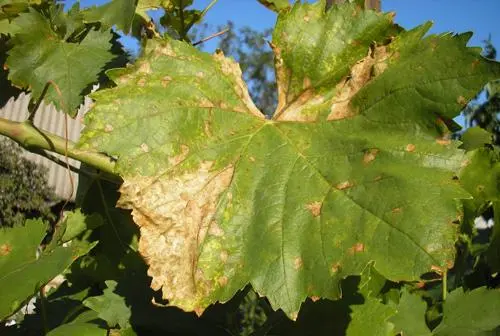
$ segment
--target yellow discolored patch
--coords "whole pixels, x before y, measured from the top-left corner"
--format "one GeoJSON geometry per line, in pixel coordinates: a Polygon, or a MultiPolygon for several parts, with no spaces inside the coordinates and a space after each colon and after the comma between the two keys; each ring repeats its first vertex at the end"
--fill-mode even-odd
{"type": "Polygon", "coordinates": [[[405,151],[410,152],[414,152],[416,148],[417,147],[413,144],[409,144],[405,147],[405,151]]]}
{"type": "Polygon", "coordinates": [[[377,149],[370,149],[366,151],[363,158],[363,162],[365,165],[370,163],[370,162],[374,161],[376,157],[379,152],[379,150],[377,149]]]}
{"type": "Polygon", "coordinates": [[[303,17],[304,22],[306,22],[306,23],[310,21],[310,17],[306,15],[303,17]]]}
{"type": "Polygon", "coordinates": [[[297,256],[294,260],[294,269],[297,270],[301,269],[303,266],[303,262],[302,258],[298,257],[297,256]]]}
{"type": "Polygon", "coordinates": [[[294,321],[296,321],[298,317],[298,312],[294,312],[290,314],[290,319],[294,321]]]}
{"type": "MultiPolygon", "coordinates": [[[[185,310],[201,313],[204,300],[214,288],[215,281],[204,278],[203,272],[198,269],[198,260],[201,247],[206,239],[207,233],[216,230],[218,235],[224,235],[223,231],[217,227],[214,217],[220,197],[228,188],[234,172],[234,167],[230,165],[220,170],[212,171],[213,163],[203,162],[196,170],[183,173],[147,177],[138,175],[134,177],[124,177],[124,182],[120,188],[121,196],[117,204],[120,208],[131,209],[134,221],[140,229],[139,251],[148,265],[148,275],[152,277],[151,288],[155,290],[162,290],[164,299],[168,299],[170,304],[183,306],[185,310]]],[[[222,277],[217,280],[219,285],[224,286],[229,279],[222,277]]]]}
{"type": "Polygon", "coordinates": [[[394,214],[398,214],[402,212],[402,209],[398,207],[396,208],[394,208],[390,211],[394,214]]]}
{"type": "Polygon", "coordinates": [[[213,56],[215,61],[219,64],[220,69],[223,73],[231,81],[233,85],[234,91],[238,96],[241,100],[245,108],[245,113],[249,113],[262,119],[265,119],[265,117],[258,109],[251,98],[247,87],[245,83],[242,78],[242,72],[239,64],[234,61],[230,59],[225,57],[222,51],[217,51],[213,56]]]}
{"type": "Polygon", "coordinates": [[[306,205],[306,207],[311,213],[314,217],[317,217],[321,215],[322,202],[316,201],[317,202],[313,202],[306,205]]]}
{"type": "Polygon", "coordinates": [[[12,249],[11,245],[7,244],[3,244],[1,245],[0,246],[0,256],[5,256],[9,254],[12,250],[12,249]]]}
{"type": "Polygon", "coordinates": [[[221,259],[222,263],[226,263],[228,259],[229,255],[229,254],[226,250],[222,250],[220,253],[220,261],[221,259]]]}
{"type": "Polygon", "coordinates": [[[207,137],[211,137],[213,136],[211,130],[211,123],[207,120],[205,120],[204,123],[204,132],[207,137]]]}
{"type": "Polygon", "coordinates": [[[308,77],[304,77],[303,82],[303,88],[304,90],[309,89],[312,85],[311,79],[308,77]]]}
{"type": "Polygon", "coordinates": [[[175,166],[184,161],[189,153],[189,147],[186,145],[181,145],[180,147],[181,151],[178,155],[171,157],[168,158],[170,165],[175,166]]]}
{"type": "Polygon", "coordinates": [[[152,72],[151,67],[149,62],[143,62],[139,65],[138,72],[143,73],[144,73],[148,74],[152,72]]]}
{"type": "Polygon", "coordinates": [[[348,249],[349,254],[354,255],[354,254],[364,252],[365,248],[363,243],[358,242],[348,249]]]}
{"type": "Polygon", "coordinates": [[[176,55],[176,54],[169,43],[161,45],[160,45],[155,49],[155,53],[158,55],[166,56],[171,57],[175,57],[176,55]]]}
{"type": "Polygon", "coordinates": [[[335,263],[330,267],[330,271],[333,275],[334,274],[340,271],[341,267],[341,265],[338,261],[337,263],[335,263]]]}
{"type": "Polygon", "coordinates": [[[142,78],[137,81],[137,86],[142,87],[144,87],[146,84],[146,79],[144,78],[142,78]]]}
{"type": "Polygon", "coordinates": [[[343,182],[342,182],[336,185],[335,188],[339,190],[343,190],[351,188],[354,185],[349,181],[345,181],[343,182]]]}
{"type": "Polygon", "coordinates": [[[250,156],[249,159],[249,161],[254,162],[255,162],[255,158],[252,156],[250,156]]]}
{"type": "Polygon", "coordinates": [[[168,84],[172,81],[172,77],[168,76],[164,76],[161,80],[161,84],[164,88],[167,87],[168,84]]]}
{"type": "Polygon", "coordinates": [[[149,152],[149,147],[146,143],[142,143],[140,147],[142,151],[146,153],[149,152]]]}
{"type": "Polygon", "coordinates": [[[200,78],[204,78],[205,74],[201,71],[196,73],[196,77],[200,78]]]}
{"type": "Polygon", "coordinates": [[[441,267],[434,265],[431,266],[431,271],[436,273],[440,275],[443,275],[444,271],[441,267]]]}
{"type": "Polygon", "coordinates": [[[113,131],[113,126],[109,124],[106,124],[104,128],[104,130],[107,134],[108,133],[113,131]]]}
{"type": "Polygon", "coordinates": [[[310,297],[313,302],[318,302],[316,301],[320,300],[320,297],[318,296],[312,296],[310,297]]]}
{"type": "Polygon", "coordinates": [[[358,113],[350,107],[350,103],[353,97],[375,76],[382,74],[387,69],[386,61],[391,55],[385,46],[379,46],[370,50],[367,56],[355,64],[351,69],[350,75],[345,78],[341,83],[337,84],[335,90],[336,94],[332,101],[330,112],[326,120],[338,120],[353,117],[358,113]]]}
{"type": "Polygon", "coordinates": [[[223,276],[221,277],[217,280],[219,284],[221,287],[225,287],[227,285],[228,281],[228,277],[227,276],[223,276]]]}

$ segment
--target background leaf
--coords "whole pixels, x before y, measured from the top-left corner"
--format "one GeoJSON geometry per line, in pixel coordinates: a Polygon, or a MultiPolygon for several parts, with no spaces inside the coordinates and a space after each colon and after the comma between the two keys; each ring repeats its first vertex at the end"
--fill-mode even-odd
{"type": "Polygon", "coordinates": [[[500,325],[500,314],[497,313],[500,311],[500,290],[481,287],[465,293],[462,289],[458,289],[450,293],[447,299],[443,305],[443,319],[441,323],[432,333],[440,336],[449,335],[459,336],[474,335],[481,335],[485,332],[492,331],[500,325]]]}
{"type": "Polygon", "coordinates": [[[0,230],[0,288],[10,288],[1,292],[0,297],[0,319],[4,319],[19,309],[26,300],[37,293],[39,289],[56,276],[61,273],[79,257],[87,253],[96,244],[91,244],[75,241],[67,247],[59,246],[51,250],[45,251],[37,258],[37,250],[45,234],[46,226],[39,220],[27,220],[24,226],[0,230]]]}

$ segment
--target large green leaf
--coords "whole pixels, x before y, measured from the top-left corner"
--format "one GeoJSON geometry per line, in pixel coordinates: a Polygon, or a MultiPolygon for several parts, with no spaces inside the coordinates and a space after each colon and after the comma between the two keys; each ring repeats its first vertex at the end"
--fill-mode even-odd
{"type": "Polygon", "coordinates": [[[99,327],[98,325],[89,323],[70,323],[68,324],[64,324],[50,331],[46,336],[61,336],[74,335],[97,336],[105,336],[108,334],[107,330],[99,327]]]}
{"type": "Polygon", "coordinates": [[[116,170],[124,179],[119,206],[130,209],[142,232],[138,248],[148,263],[153,289],[161,289],[171,304],[200,313],[210,303],[227,300],[248,282],[274,306],[294,317],[306,296],[336,298],[340,295],[339,281],[349,275],[360,274],[371,261],[379,274],[390,280],[418,280],[423,273],[443,270],[453,265],[458,198],[468,197],[454,177],[465,158],[457,143],[449,140],[446,125],[489,79],[500,75],[500,65],[480,58],[479,50],[465,47],[470,35],[426,36],[429,24],[402,33],[392,24],[390,16],[360,10],[355,4],[334,7],[326,13],[324,0],[314,4],[298,4],[280,14],[273,40],[279,91],[279,106],[272,120],[267,120],[255,107],[242,80],[239,66],[219,53],[210,56],[181,41],[152,40],[134,66],[109,72],[118,87],[93,94],[96,106],[88,115],[81,144],[117,157],[116,170]]]}
{"type": "Polygon", "coordinates": [[[6,61],[6,65],[9,69],[9,78],[14,85],[31,89],[35,101],[39,99],[47,82],[52,82],[45,97],[46,101],[72,116],[76,115],[76,109],[83,101],[84,90],[91,84],[97,81],[98,76],[105,64],[112,60],[114,56],[110,53],[112,34],[108,32],[89,31],[82,43],[68,43],[68,36],[73,33],[72,27],[74,18],[68,17],[67,21],[69,30],[61,35],[60,31],[54,31],[50,19],[31,8],[28,13],[23,13],[12,22],[20,28],[12,39],[14,47],[8,52],[9,56],[6,61]]]}
{"type": "Polygon", "coordinates": [[[433,334],[441,336],[449,335],[460,336],[485,335],[487,331],[492,331],[500,325],[500,290],[489,289],[481,287],[469,292],[465,292],[460,288],[450,293],[446,301],[443,306],[443,320],[433,332],[433,334]]]}
{"type": "Polygon", "coordinates": [[[28,220],[24,226],[0,230],[0,289],[0,320],[10,315],[18,309],[27,299],[36,294],[39,289],[56,276],[61,273],[79,257],[87,253],[95,244],[87,244],[82,242],[74,241],[67,247],[59,246],[50,250],[46,250],[37,258],[37,249],[46,233],[46,226],[39,220],[28,220]]]}

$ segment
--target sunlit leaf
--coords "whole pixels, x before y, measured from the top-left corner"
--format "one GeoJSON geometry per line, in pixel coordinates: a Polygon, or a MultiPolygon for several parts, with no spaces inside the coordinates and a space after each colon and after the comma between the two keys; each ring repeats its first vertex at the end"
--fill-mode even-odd
{"type": "Polygon", "coordinates": [[[32,92],[34,99],[39,99],[45,86],[50,80],[51,84],[45,97],[46,102],[53,103],[56,107],[72,116],[76,115],[76,109],[83,101],[84,90],[92,83],[96,82],[99,74],[106,63],[112,60],[114,56],[110,53],[112,34],[108,32],[89,31],[82,43],[71,43],[64,37],[72,32],[67,32],[61,36],[52,29],[51,22],[39,12],[31,9],[28,13],[23,13],[12,22],[20,28],[12,39],[14,47],[8,52],[9,56],[6,61],[6,65],[9,69],[9,78],[13,84],[20,87],[29,88],[32,92]]]}
{"type": "Polygon", "coordinates": [[[219,53],[212,56],[201,52],[186,43],[167,39],[150,41],[143,54],[134,66],[109,72],[118,87],[93,94],[97,105],[87,116],[81,147],[96,149],[118,158],[115,170],[124,178],[119,206],[130,209],[141,230],[139,250],[149,265],[153,289],[161,290],[171,304],[200,313],[209,303],[228,300],[249,282],[258,293],[267,296],[274,308],[281,308],[293,318],[306,297],[339,298],[339,280],[362,272],[370,262],[385,279],[415,281],[424,273],[443,270],[453,265],[458,213],[456,199],[470,197],[453,177],[466,159],[457,142],[449,140],[447,126],[487,80],[500,75],[499,65],[481,58],[478,50],[465,47],[470,35],[425,36],[430,24],[405,32],[393,25],[390,15],[363,11],[354,4],[335,6],[325,13],[323,1],[315,4],[298,4],[280,14],[272,43],[276,57],[279,105],[272,120],[266,120],[250,99],[239,66],[219,53]]]}

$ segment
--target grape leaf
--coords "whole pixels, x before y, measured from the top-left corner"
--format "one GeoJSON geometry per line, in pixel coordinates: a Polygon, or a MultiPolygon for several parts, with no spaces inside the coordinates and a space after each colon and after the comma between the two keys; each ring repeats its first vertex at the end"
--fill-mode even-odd
{"type": "Polygon", "coordinates": [[[450,293],[443,306],[443,320],[433,332],[433,334],[442,336],[447,335],[461,336],[470,335],[481,335],[485,332],[492,331],[500,325],[500,290],[496,289],[489,289],[481,287],[466,293],[460,288],[450,293]]]}
{"type": "Polygon", "coordinates": [[[280,11],[289,9],[290,5],[289,0],[257,0],[266,7],[276,12],[280,12],[280,11]]]}
{"type": "Polygon", "coordinates": [[[96,244],[89,244],[82,242],[74,241],[68,247],[58,246],[50,250],[46,250],[37,258],[37,249],[46,233],[46,227],[41,220],[27,220],[25,226],[0,230],[0,287],[9,289],[2,290],[0,296],[0,320],[15,312],[27,299],[36,294],[39,289],[56,276],[61,273],[79,257],[87,253],[96,244]]]}
{"type": "Polygon", "coordinates": [[[118,206],[130,209],[141,231],[139,250],[149,265],[153,289],[162,291],[171,304],[199,313],[214,301],[226,301],[248,282],[276,308],[281,308],[293,318],[306,296],[339,298],[339,281],[349,275],[360,274],[371,261],[379,274],[390,280],[418,280],[423,273],[442,270],[453,265],[458,213],[456,199],[469,196],[453,178],[465,159],[458,143],[447,139],[447,124],[490,78],[500,75],[499,64],[482,59],[478,50],[465,47],[470,35],[425,35],[430,24],[405,32],[394,26],[389,15],[363,11],[353,3],[326,10],[324,0],[314,4],[296,4],[288,11],[280,12],[273,40],[279,92],[279,106],[272,120],[266,120],[251,100],[237,64],[220,53],[210,56],[183,42],[168,40],[151,40],[135,66],[108,72],[118,87],[92,94],[97,104],[87,115],[81,147],[96,149],[118,158],[115,170],[124,178],[118,206]]]}
{"type": "Polygon", "coordinates": [[[351,317],[351,321],[347,329],[346,336],[361,336],[366,335],[368,330],[370,335],[377,336],[390,336],[394,335],[394,325],[388,319],[396,313],[396,308],[384,304],[377,299],[371,298],[366,298],[364,303],[361,305],[354,305],[350,307],[352,310],[351,317]]]}
{"type": "Polygon", "coordinates": [[[35,10],[31,9],[28,13],[23,13],[12,22],[20,28],[12,39],[14,46],[8,53],[6,64],[9,69],[9,78],[15,86],[30,88],[35,99],[39,98],[48,80],[52,81],[55,85],[50,86],[45,97],[46,101],[53,104],[59,109],[72,116],[76,115],[76,109],[83,101],[83,91],[90,84],[97,81],[97,77],[106,63],[112,60],[113,56],[109,50],[111,46],[109,42],[113,35],[109,32],[90,31],[81,43],[69,43],[66,37],[72,33],[71,29],[72,23],[67,28],[62,36],[52,29],[51,21],[35,10]]]}
{"type": "Polygon", "coordinates": [[[411,336],[426,336],[431,335],[431,333],[425,322],[425,315],[427,307],[426,303],[417,295],[409,293],[408,291],[404,290],[400,299],[400,301],[397,307],[397,313],[389,319],[394,324],[396,333],[400,335],[411,336]]]}
{"type": "Polygon", "coordinates": [[[76,322],[74,323],[64,324],[52,330],[45,335],[50,336],[61,336],[74,335],[97,336],[106,336],[109,332],[105,329],[101,328],[96,324],[88,323],[76,322]]]}
{"type": "Polygon", "coordinates": [[[122,328],[128,328],[130,325],[129,320],[131,316],[131,311],[125,302],[125,298],[115,293],[117,282],[112,280],[109,280],[105,282],[108,288],[103,290],[103,295],[90,297],[82,303],[89,308],[99,313],[99,317],[107,322],[109,327],[114,327],[118,324],[122,328]]]}

